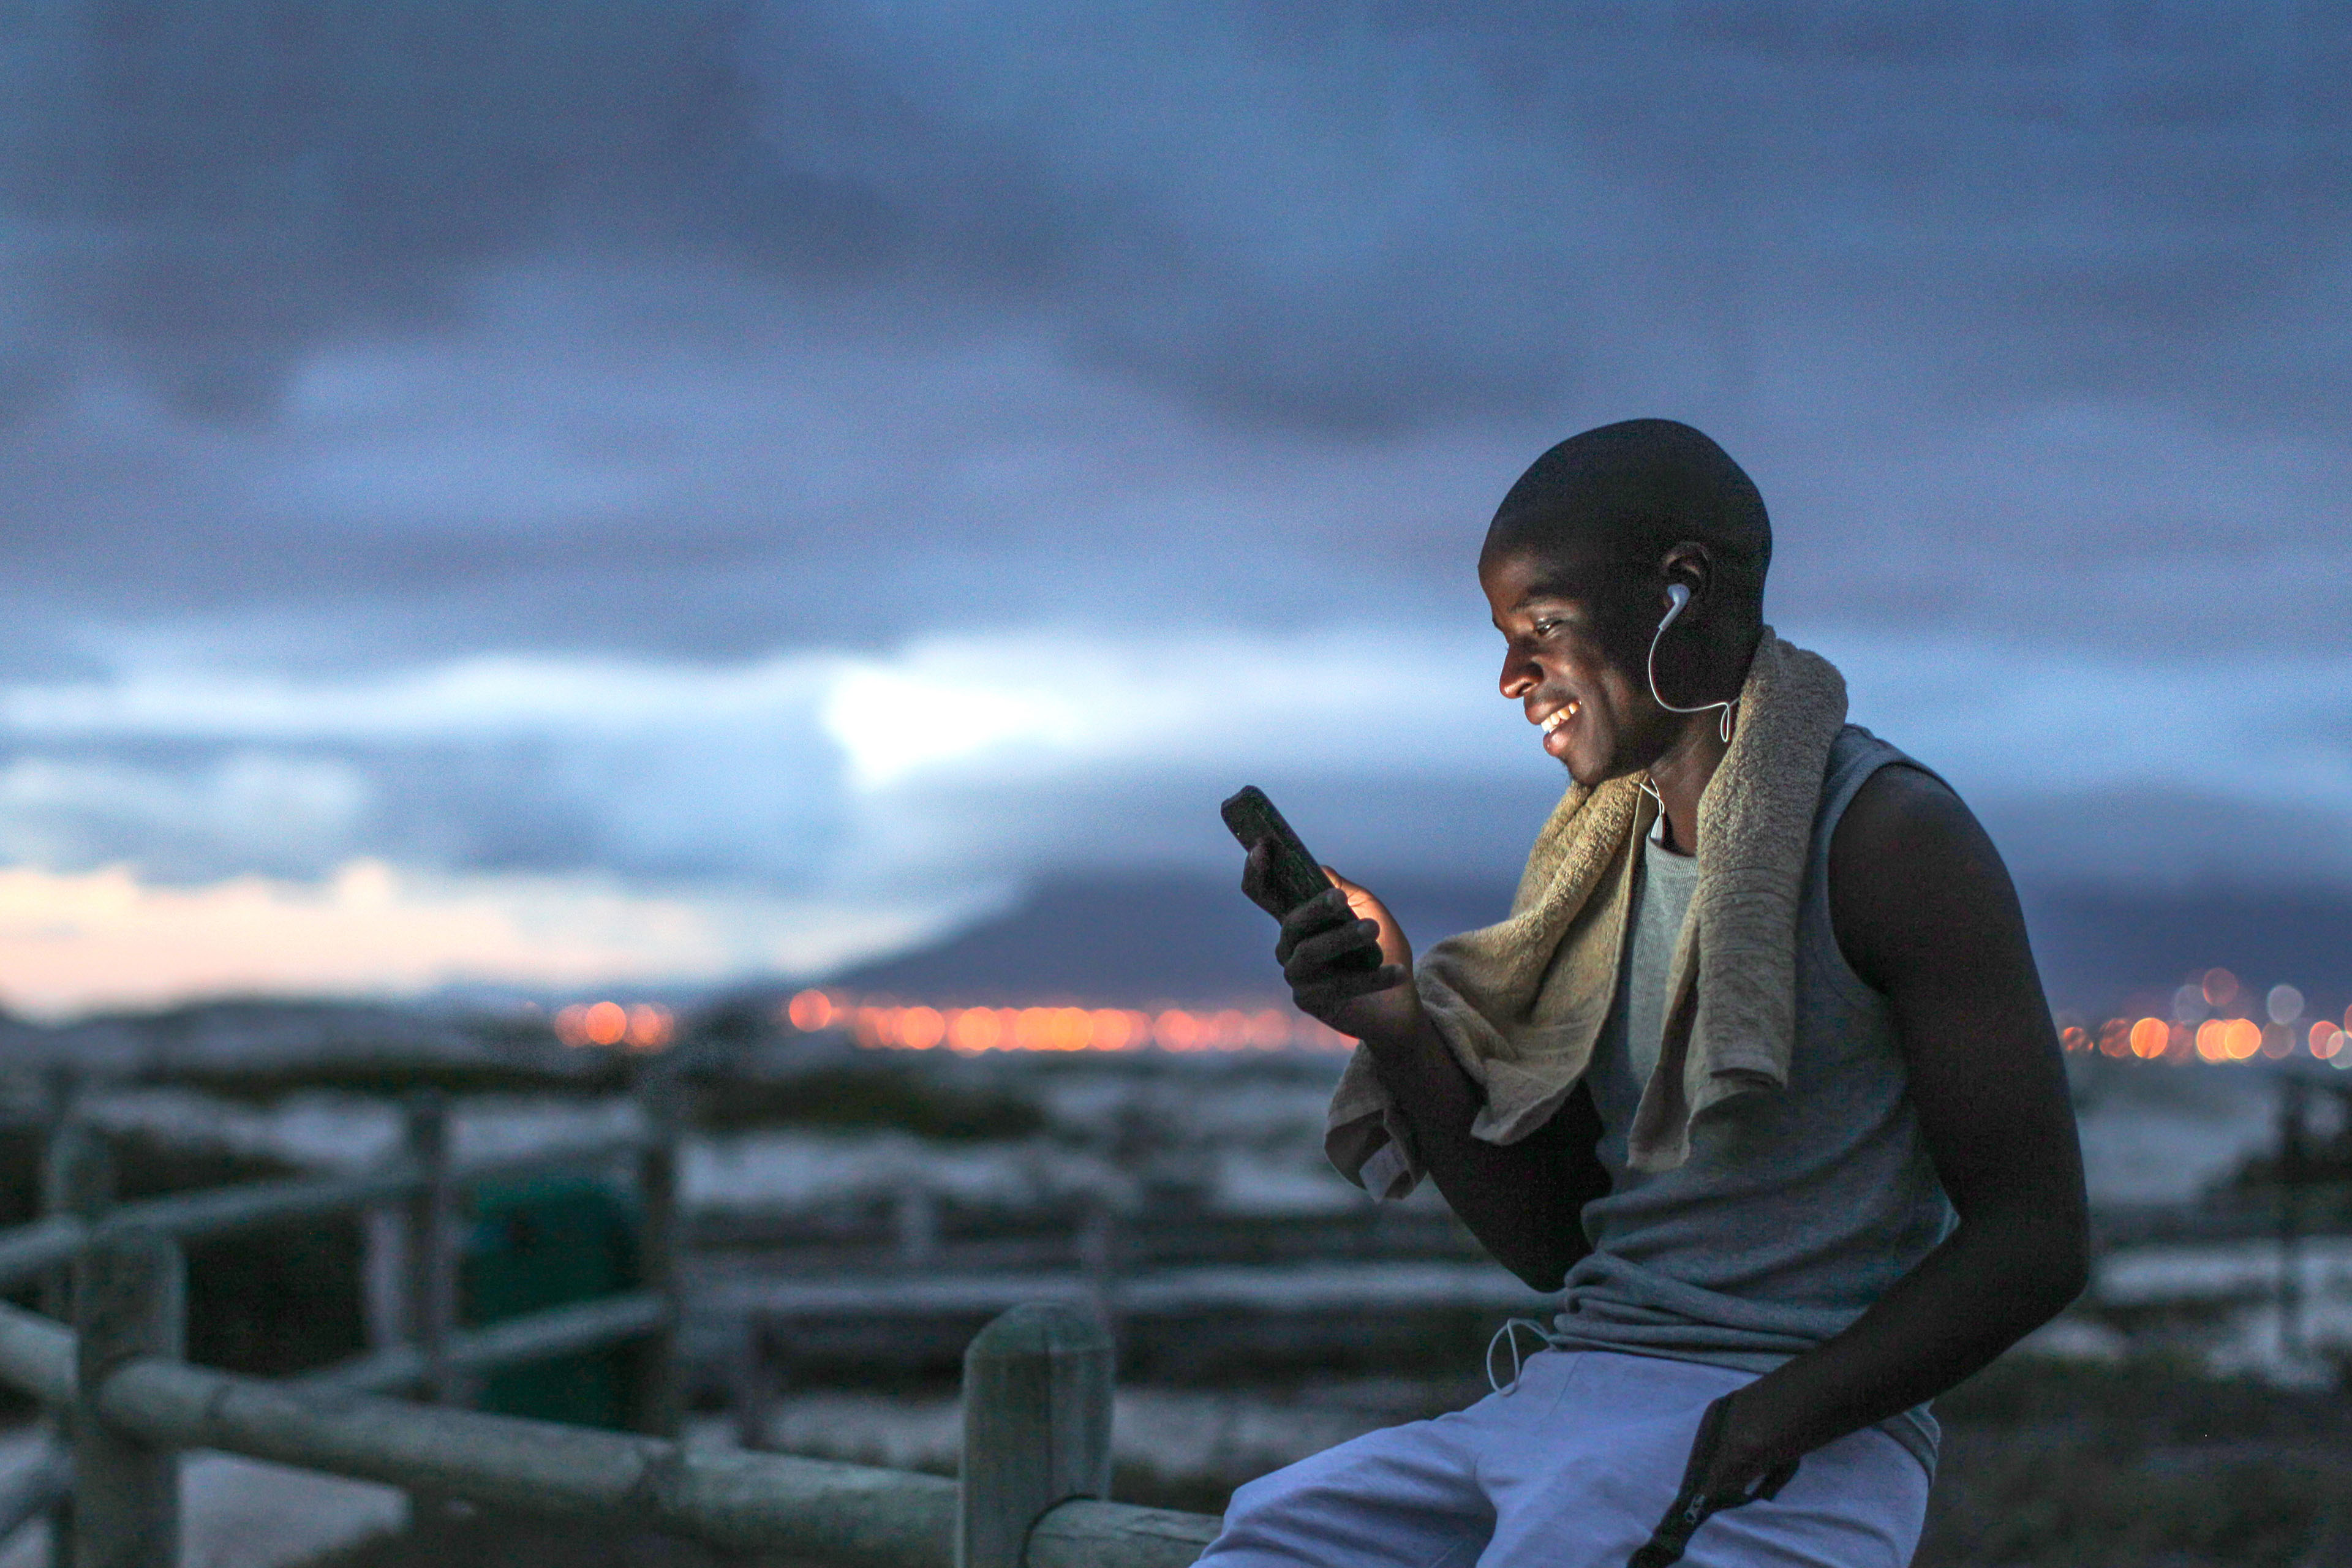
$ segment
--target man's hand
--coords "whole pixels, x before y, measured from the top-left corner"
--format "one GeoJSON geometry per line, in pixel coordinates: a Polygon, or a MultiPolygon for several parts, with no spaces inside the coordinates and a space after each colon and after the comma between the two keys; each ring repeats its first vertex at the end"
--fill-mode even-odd
{"type": "Polygon", "coordinates": [[[1276,954],[1301,1010],[1365,1044],[1376,1072],[1409,1123],[1421,1162],[1459,1216],[1496,1258],[1538,1291],[1558,1290],[1568,1266],[1590,1249],[1578,1221],[1584,1203],[1609,1191],[1609,1176],[1594,1152],[1601,1127],[1589,1092],[1580,1088],[1549,1122],[1514,1144],[1501,1146],[1476,1138],[1470,1130],[1485,1102],[1483,1092],[1455,1059],[1423,1008],[1412,979],[1412,952],[1397,922],[1377,898],[1324,868],[1334,887],[1283,918],[1272,906],[1267,882],[1268,850],[1253,849],[1244,871],[1243,891],[1283,922],[1276,954]]]}
{"type": "Polygon", "coordinates": [[[1769,1496],[1780,1485],[1769,1478],[1792,1469],[1799,1456],[1775,1451],[1769,1446],[1770,1434],[1759,1432],[1736,1391],[1710,1405],[1710,1422],[1704,1426],[1692,1455],[1692,1472],[1685,1480],[1707,1498],[1756,1495],[1769,1496]],[[1758,1491],[1759,1483],[1769,1484],[1770,1490],[1758,1491]]]}
{"type": "Polygon", "coordinates": [[[1284,916],[1272,905],[1267,887],[1270,847],[1262,844],[1252,850],[1244,866],[1243,891],[1282,922],[1275,954],[1299,1009],[1340,1032],[1360,1039],[1412,1040],[1420,1033],[1420,1005],[1412,982],[1412,947],[1392,916],[1375,896],[1323,867],[1333,889],[1284,916]]]}
{"type": "Polygon", "coordinates": [[[1737,1393],[1717,1399],[1706,1407],[1696,1432],[1680,1489],[1646,1544],[1633,1554],[1627,1568],[1667,1568],[1682,1559],[1697,1527],[1715,1513],[1775,1496],[1794,1476],[1800,1461],[1792,1457],[1769,1467],[1733,1455],[1733,1430],[1737,1424],[1737,1393]]]}

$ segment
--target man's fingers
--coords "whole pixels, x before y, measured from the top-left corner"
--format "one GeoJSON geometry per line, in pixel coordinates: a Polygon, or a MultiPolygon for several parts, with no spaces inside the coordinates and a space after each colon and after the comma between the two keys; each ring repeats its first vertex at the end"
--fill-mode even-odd
{"type": "MultiPolygon", "coordinates": [[[[1350,921],[1294,943],[1291,955],[1284,963],[1285,977],[1296,984],[1339,963],[1350,955],[1369,951],[1378,952],[1378,930],[1368,921],[1350,921]]],[[[1364,960],[1357,957],[1349,967],[1363,966],[1364,960]]]]}
{"type": "Polygon", "coordinates": [[[1282,931],[1276,949],[1276,962],[1286,966],[1294,953],[1305,941],[1350,923],[1355,918],[1343,895],[1335,890],[1308,901],[1283,918],[1282,931]]]}

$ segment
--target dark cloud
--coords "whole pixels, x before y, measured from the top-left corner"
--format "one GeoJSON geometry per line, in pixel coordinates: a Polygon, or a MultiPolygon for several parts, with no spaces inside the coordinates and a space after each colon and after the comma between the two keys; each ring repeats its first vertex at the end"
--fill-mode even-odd
{"type": "MultiPolygon", "coordinates": [[[[1759,479],[1779,526],[1771,613],[1787,628],[1880,650],[1865,673],[1998,665],[2031,734],[2064,737],[2096,683],[2221,668],[2263,714],[2293,714],[2309,667],[2229,665],[2339,647],[2352,598],[2346,309],[2352,304],[2352,25],[2326,7],[2013,3],[1939,10],[1740,0],[1705,4],[1002,6],[667,0],[299,6],[268,0],[0,0],[0,673],[30,690],[184,670],[200,686],[257,671],[383,702],[397,676],[494,653],[726,682],[778,651],[850,654],[1060,627],[1147,663],[1173,627],[1246,638],[1367,627],[1396,641],[1483,622],[1467,564],[1487,510],[1534,452],[1583,425],[1668,413],[1715,433],[1759,479]]],[[[18,733],[0,761],[0,857],[77,868],[128,857],[160,877],[313,871],[359,853],[428,867],[821,884],[857,846],[895,854],[808,711],[604,728],[579,711],[386,738],[341,731],[323,700],[303,723],[18,733]]],[[[1224,854],[1185,802],[1223,787],[1226,760],[1200,734],[1160,755],[957,784],[905,866],[991,876],[1224,854]]],[[[1353,859],[1503,871],[1553,779],[1487,783],[1483,751],[1398,783],[1362,755],[1306,749],[1267,770],[1353,859]]],[[[2024,847],[2068,872],[2243,862],[2248,841],[2225,835],[2154,860],[2139,850],[2190,809],[2153,747],[2108,734],[2106,767],[2072,795],[1987,737],[1969,764],[2024,847]],[[2060,853],[2069,800],[2135,802],[2084,855],[2060,853]]],[[[2342,755],[2301,758],[2309,794],[2246,821],[2322,821],[2343,809],[2342,755]]],[[[1411,659],[1328,676],[1328,701],[1381,702],[1411,659]]],[[[1923,714],[1979,700],[1937,688],[1923,714]]]]}
{"type": "MultiPolygon", "coordinates": [[[[1549,405],[1591,372],[1595,344],[1656,311],[1685,316],[1738,384],[1772,339],[1829,311],[1867,317],[1929,392],[2043,384],[2079,390],[2194,390],[2264,310],[2340,302],[2351,47],[2341,24],[2288,4],[2200,11],[2164,26],[2086,2],[1932,20],[1795,4],[1306,10],[618,4],[388,5],[326,12],[248,0],[95,0],[77,6],[20,3],[6,190],[44,246],[50,308],[131,353],[175,409],[198,419],[264,417],[305,343],[355,325],[427,330],[461,315],[467,269],[545,252],[719,252],[802,288],[908,296],[863,307],[906,321],[1033,312],[1075,349],[1242,417],[1362,431],[1549,405]]],[[[16,354],[14,405],[58,380],[42,349],[58,320],[16,354]]]]}

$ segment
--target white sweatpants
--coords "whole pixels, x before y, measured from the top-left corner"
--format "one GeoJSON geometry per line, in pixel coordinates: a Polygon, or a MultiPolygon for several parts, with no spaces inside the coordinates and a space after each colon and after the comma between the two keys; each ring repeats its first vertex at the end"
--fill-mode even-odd
{"type": "MultiPolygon", "coordinates": [[[[1675,1498],[1700,1417],[1709,1402],[1751,1380],[1748,1373],[1649,1357],[1547,1350],[1529,1357],[1516,1386],[1462,1411],[1371,1433],[1255,1480],[1235,1491],[1220,1535],[1199,1562],[1207,1568],[1623,1568],[1675,1498]]],[[[1780,1495],[1714,1515],[1698,1529],[1683,1561],[1692,1568],[1906,1568],[1923,1524],[1929,1479],[1917,1460],[1889,1435],[1872,1427],[1810,1453],[1780,1495]]]]}

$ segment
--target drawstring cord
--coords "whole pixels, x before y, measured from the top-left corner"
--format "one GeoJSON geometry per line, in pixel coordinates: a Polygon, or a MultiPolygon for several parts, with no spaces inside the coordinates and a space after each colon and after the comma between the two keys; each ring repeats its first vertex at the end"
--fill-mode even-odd
{"type": "Polygon", "coordinates": [[[1517,1331],[1524,1327],[1535,1334],[1542,1348],[1550,1348],[1550,1336],[1543,1325],[1535,1320],[1515,1317],[1507,1320],[1490,1339],[1486,1353],[1486,1369],[1491,1388],[1497,1395],[1509,1395],[1519,1384],[1523,1361],[1517,1341],[1517,1331]],[[1507,1384],[1498,1381],[1496,1375],[1494,1352],[1497,1342],[1507,1343],[1511,1353],[1512,1372],[1507,1384]]]}

